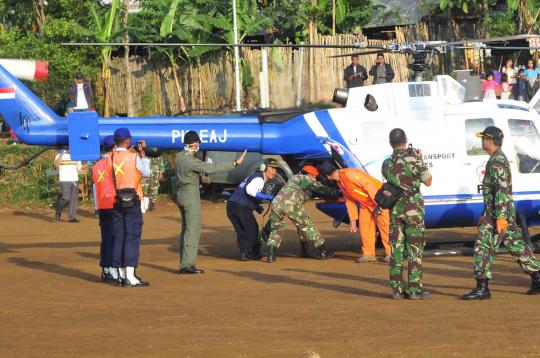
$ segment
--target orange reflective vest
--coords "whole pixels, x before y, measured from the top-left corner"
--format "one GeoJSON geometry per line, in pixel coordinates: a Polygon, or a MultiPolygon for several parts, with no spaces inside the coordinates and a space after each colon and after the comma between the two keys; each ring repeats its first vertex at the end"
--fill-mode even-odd
{"type": "Polygon", "coordinates": [[[137,154],[129,151],[114,151],[109,158],[112,158],[113,162],[112,164],[110,159],[107,164],[114,169],[115,173],[117,190],[122,189],[132,188],[136,190],[140,200],[144,197],[141,182],[141,174],[136,167],[137,158],[137,154]]]}
{"type": "Polygon", "coordinates": [[[113,207],[116,195],[112,178],[112,174],[110,166],[108,164],[109,162],[107,158],[103,158],[94,164],[92,171],[93,175],[93,181],[95,185],[97,205],[97,209],[112,209],[113,207]]]}
{"type": "Polygon", "coordinates": [[[371,210],[375,209],[378,206],[374,200],[376,193],[382,187],[383,183],[359,169],[353,168],[340,169],[340,180],[338,184],[343,193],[351,221],[358,219],[358,211],[356,207],[357,202],[361,206],[371,210]],[[355,210],[356,214],[352,214],[355,210]]]}

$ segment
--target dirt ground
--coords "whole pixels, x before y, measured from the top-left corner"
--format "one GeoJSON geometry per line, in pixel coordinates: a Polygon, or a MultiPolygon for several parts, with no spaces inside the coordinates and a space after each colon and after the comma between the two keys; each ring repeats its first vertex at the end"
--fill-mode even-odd
{"type": "MultiPolygon", "coordinates": [[[[203,229],[198,264],[207,274],[189,276],[177,275],[179,212],[174,204],[163,200],[155,211],[145,215],[139,274],[152,283],[149,288],[123,288],[100,283],[98,261],[99,243],[98,222],[87,209],[80,212],[81,223],[54,222],[52,212],[0,210],[0,269],[3,277],[0,286],[0,357],[48,356],[109,357],[134,356],[219,357],[540,357],[538,327],[540,296],[528,296],[524,294],[530,282],[508,255],[498,255],[495,266],[495,277],[492,281],[492,301],[465,302],[457,299],[475,284],[471,276],[472,257],[430,257],[425,259],[425,286],[433,295],[424,301],[391,300],[386,265],[382,263],[358,264],[353,262],[360,249],[359,239],[343,226],[333,230],[329,219],[318,212],[310,202],[310,209],[316,224],[327,238],[329,247],[336,250],[336,257],[327,261],[298,258],[299,247],[292,229],[279,251],[277,263],[238,261],[234,232],[225,214],[224,203],[203,203],[203,229]]],[[[443,239],[474,238],[474,229],[429,231],[429,236],[443,239]]]]}

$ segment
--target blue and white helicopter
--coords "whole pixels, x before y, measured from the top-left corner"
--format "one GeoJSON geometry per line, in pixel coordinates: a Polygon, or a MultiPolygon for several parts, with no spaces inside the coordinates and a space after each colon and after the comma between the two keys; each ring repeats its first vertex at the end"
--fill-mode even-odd
{"type": "MultiPolygon", "coordinates": [[[[263,112],[256,114],[236,114],[224,116],[114,118],[102,118],[95,112],[74,112],[65,117],[58,116],[8,71],[0,65],[0,113],[23,143],[44,146],[69,146],[72,158],[79,160],[96,160],[100,154],[100,144],[105,136],[110,135],[119,127],[128,127],[135,140],[145,140],[148,146],[166,150],[181,150],[184,133],[189,130],[197,131],[201,137],[203,150],[216,151],[248,151],[282,156],[294,168],[299,161],[333,158],[342,166],[361,168],[381,180],[381,163],[392,153],[387,139],[389,131],[396,127],[403,128],[414,147],[422,149],[425,163],[434,177],[432,186],[422,188],[426,205],[426,227],[431,228],[475,226],[484,208],[479,190],[487,158],[475,133],[490,125],[496,125],[506,133],[503,149],[509,158],[513,175],[514,197],[522,226],[540,225],[540,136],[538,129],[540,122],[540,92],[529,103],[514,101],[465,102],[465,88],[450,76],[437,76],[431,81],[389,83],[336,91],[333,99],[344,107],[308,112],[292,111],[263,112]],[[367,96],[372,96],[378,107],[375,111],[368,110],[365,104],[367,96]]],[[[345,204],[339,203],[317,203],[318,208],[338,222],[347,220],[345,204]]],[[[394,46],[395,51],[409,51],[415,49],[426,52],[458,43],[439,42],[410,46],[394,46]]]]}

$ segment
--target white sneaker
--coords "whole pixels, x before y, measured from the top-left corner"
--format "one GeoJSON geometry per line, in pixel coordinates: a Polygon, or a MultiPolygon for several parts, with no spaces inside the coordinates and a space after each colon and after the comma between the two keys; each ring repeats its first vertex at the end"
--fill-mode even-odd
{"type": "Polygon", "coordinates": [[[356,263],[360,263],[375,262],[377,261],[375,256],[369,255],[363,255],[355,260],[356,263]]]}

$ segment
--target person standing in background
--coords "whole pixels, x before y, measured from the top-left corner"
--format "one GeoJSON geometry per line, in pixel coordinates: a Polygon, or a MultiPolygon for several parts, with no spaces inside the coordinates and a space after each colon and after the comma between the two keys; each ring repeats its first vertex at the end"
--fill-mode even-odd
{"type": "Polygon", "coordinates": [[[78,182],[78,172],[82,167],[81,162],[77,161],[72,161],[68,150],[61,150],[55,157],[54,165],[59,171],[59,178],[61,190],[61,195],[58,200],[56,207],[56,212],[55,219],[60,222],[62,212],[69,204],[69,222],[76,223],[80,221],[76,217],[79,191],[78,182]]]}
{"type": "Polygon", "coordinates": [[[373,84],[379,84],[392,82],[395,76],[394,70],[392,68],[390,64],[385,63],[384,53],[379,53],[376,57],[376,62],[369,71],[369,75],[373,76],[373,84]]]}
{"type": "Polygon", "coordinates": [[[70,99],[73,106],[74,111],[84,111],[89,110],[93,108],[93,94],[91,86],[88,82],[85,82],[85,78],[82,74],[78,73],[75,77],[75,83],[72,84],[70,88],[70,99]]]}
{"type": "Polygon", "coordinates": [[[359,64],[359,55],[351,55],[351,64],[344,69],[344,76],[343,78],[346,83],[347,88],[351,88],[364,86],[364,82],[368,77],[366,68],[359,64]]]}

